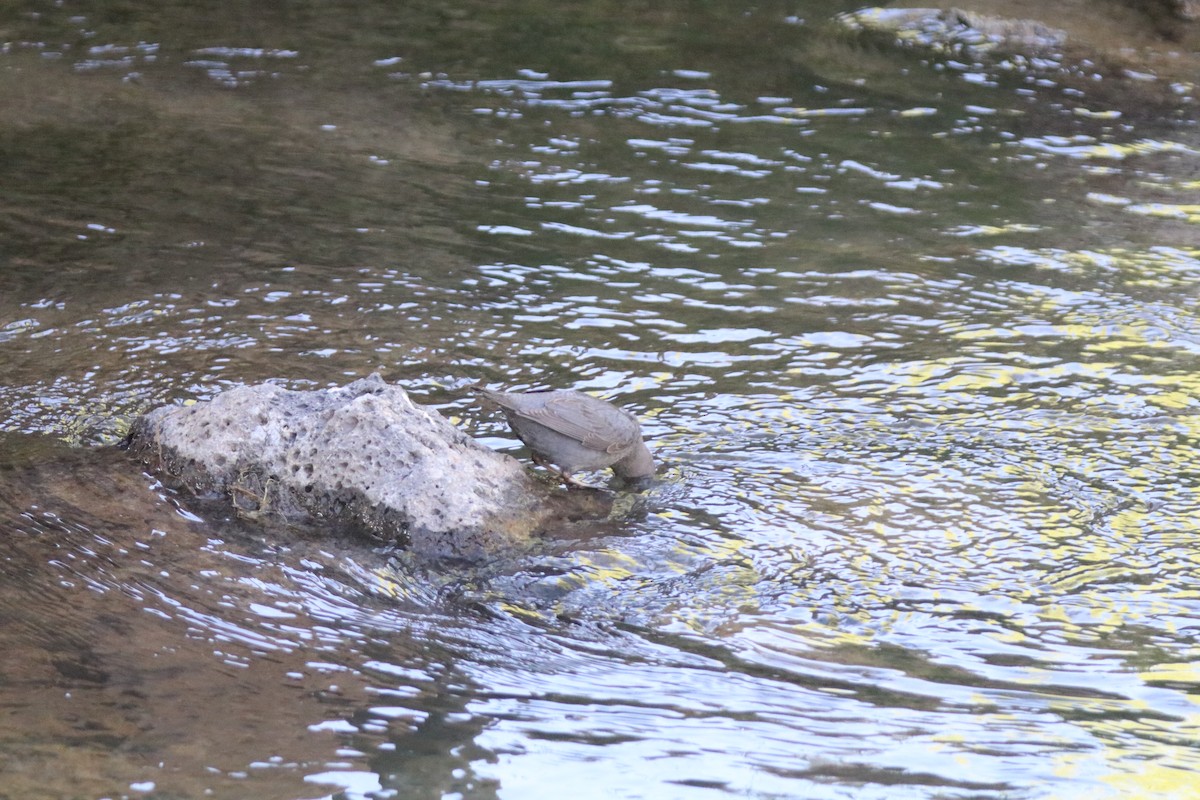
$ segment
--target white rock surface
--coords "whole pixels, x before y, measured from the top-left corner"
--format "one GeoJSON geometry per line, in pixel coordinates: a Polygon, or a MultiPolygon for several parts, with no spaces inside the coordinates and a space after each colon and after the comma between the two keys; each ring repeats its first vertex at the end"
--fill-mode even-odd
{"type": "Polygon", "coordinates": [[[516,460],[482,446],[434,412],[413,403],[406,392],[374,375],[337,389],[295,392],[268,383],[231,389],[204,403],[157,408],[134,423],[129,448],[156,468],[170,473],[198,493],[221,493],[229,498],[240,514],[265,521],[363,528],[377,539],[406,543],[421,554],[473,558],[526,543],[547,517],[546,488],[531,477],[516,460]]]}

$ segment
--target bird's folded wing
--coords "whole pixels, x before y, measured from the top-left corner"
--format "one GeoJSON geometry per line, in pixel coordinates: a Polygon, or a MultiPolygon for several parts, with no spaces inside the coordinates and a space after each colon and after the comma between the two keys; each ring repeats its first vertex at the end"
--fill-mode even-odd
{"type": "Polygon", "coordinates": [[[592,404],[575,397],[566,397],[548,401],[543,407],[517,413],[554,431],[574,439],[591,449],[613,453],[626,449],[635,443],[641,434],[636,420],[622,412],[613,413],[614,409],[592,404]]]}

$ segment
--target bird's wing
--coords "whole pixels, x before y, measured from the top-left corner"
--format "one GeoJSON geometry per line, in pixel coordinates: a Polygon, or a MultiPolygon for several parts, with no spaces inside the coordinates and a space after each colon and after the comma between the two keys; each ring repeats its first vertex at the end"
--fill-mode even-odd
{"type": "Polygon", "coordinates": [[[551,398],[542,406],[517,413],[554,431],[574,439],[591,449],[604,452],[616,453],[628,448],[637,442],[640,437],[640,426],[635,418],[623,411],[586,395],[568,395],[561,397],[551,398]]]}

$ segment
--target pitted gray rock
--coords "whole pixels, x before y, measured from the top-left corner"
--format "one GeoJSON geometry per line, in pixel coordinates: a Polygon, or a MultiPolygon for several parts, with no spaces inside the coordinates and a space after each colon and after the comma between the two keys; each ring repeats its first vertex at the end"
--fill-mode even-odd
{"type": "Polygon", "coordinates": [[[295,392],[268,383],[231,389],[204,403],[158,408],[135,422],[129,440],[132,452],[178,478],[197,493],[224,493],[243,516],[273,521],[361,526],[380,539],[404,543],[423,554],[475,558],[526,542],[553,511],[546,487],[533,479],[516,460],[486,448],[435,413],[412,402],[405,391],[374,375],[337,389],[295,392]]]}

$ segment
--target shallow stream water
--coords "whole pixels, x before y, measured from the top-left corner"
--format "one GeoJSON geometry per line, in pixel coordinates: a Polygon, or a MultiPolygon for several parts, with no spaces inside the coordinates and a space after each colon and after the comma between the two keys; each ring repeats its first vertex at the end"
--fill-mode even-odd
{"type": "Polygon", "coordinates": [[[377,798],[1092,798],[1200,796],[1200,471],[1195,467],[1200,430],[1200,143],[1187,84],[1165,88],[1178,105],[1141,106],[1137,87],[1079,69],[897,49],[828,22],[851,3],[483,3],[419,4],[25,3],[0,18],[0,447],[0,797],[377,798]],[[490,445],[523,457],[519,442],[466,396],[469,383],[590,390],[635,410],[663,467],[662,482],[607,523],[566,529],[529,552],[477,567],[421,562],[364,542],[273,534],[166,488],[111,447],[135,413],[269,378],[300,389],[340,384],[379,371],[490,445]]]}

